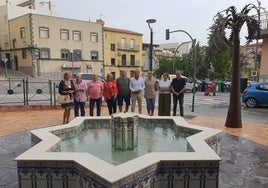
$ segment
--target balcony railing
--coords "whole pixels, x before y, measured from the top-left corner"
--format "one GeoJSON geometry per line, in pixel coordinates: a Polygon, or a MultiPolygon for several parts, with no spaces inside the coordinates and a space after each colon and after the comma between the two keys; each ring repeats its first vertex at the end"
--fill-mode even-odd
{"type": "Polygon", "coordinates": [[[131,67],[135,67],[139,66],[139,60],[133,61],[123,61],[125,60],[121,61],[123,60],[118,60],[118,66],[131,67]]]}
{"type": "Polygon", "coordinates": [[[140,51],[140,46],[139,45],[131,44],[122,43],[118,43],[118,50],[125,51],[132,51],[136,52],[140,51]]]}

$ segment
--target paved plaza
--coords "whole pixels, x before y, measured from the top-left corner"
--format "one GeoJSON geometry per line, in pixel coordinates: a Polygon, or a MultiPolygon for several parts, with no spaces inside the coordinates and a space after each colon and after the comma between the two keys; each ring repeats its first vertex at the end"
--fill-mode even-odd
{"type": "MultiPolygon", "coordinates": [[[[244,128],[240,129],[224,128],[224,119],[220,119],[203,116],[195,116],[194,114],[188,113],[185,117],[189,123],[216,128],[223,130],[222,137],[222,149],[221,156],[222,160],[220,166],[220,175],[219,188],[231,188],[235,187],[240,188],[264,188],[268,187],[268,173],[267,169],[268,159],[268,126],[260,124],[256,125],[248,123],[244,123],[244,128]]],[[[43,127],[61,124],[62,111],[59,107],[51,109],[44,107],[40,109],[33,109],[33,107],[22,107],[14,112],[11,107],[2,107],[0,115],[1,122],[0,127],[0,188],[18,188],[16,163],[13,159],[28,149],[31,145],[29,131],[33,129],[43,127]]],[[[107,115],[108,113],[105,105],[102,110],[102,115],[107,115]]],[[[146,112],[144,108],[142,112],[146,112]]]]}

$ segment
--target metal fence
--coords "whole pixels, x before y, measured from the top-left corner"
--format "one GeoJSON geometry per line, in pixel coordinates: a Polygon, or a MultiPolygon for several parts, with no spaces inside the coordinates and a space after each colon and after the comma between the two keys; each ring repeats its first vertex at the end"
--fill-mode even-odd
{"type": "Polygon", "coordinates": [[[38,81],[30,80],[27,78],[9,78],[7,79],[0,79],[0,105],[15,105],[13,104],[20,105],[55,105],[57,101],[58,89],[59,81],[45,80],[47,81],[38,81]]]}

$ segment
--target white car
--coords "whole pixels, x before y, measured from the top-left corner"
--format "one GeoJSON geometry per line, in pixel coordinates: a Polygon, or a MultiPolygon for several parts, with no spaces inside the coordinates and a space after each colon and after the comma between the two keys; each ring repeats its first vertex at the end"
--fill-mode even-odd
{"type": "MultiPolygon", "coordinates": [[[[94,74],[90,73],[80,73],[81,77],[82,75],[82,80],[83,80],[87,83],[91,81],[92,79],[92,75],[94,74]]],[[[103,82],[105,81],[104,77],[103,77],[99,75],[97,75],[98,79],[99,80],[103,82]]]]}
{"type": "MultiPolygon", "coordinates": [[[[193,87],[194,89],[194,85],[191,79],[185,76],[181,75],[181,77],[185,79],[186,83],[186,91],[193,92],[194,91],[193,87]]],[[[169,80],[174,80],[172,79],[176,78],[176,75],[174,74],[169,74],[169,80]]],[[[196,83],[195,82],[196,92],[198,88],[198,84],[196,83]]],[[[162,80],[162,77],[161,78],[162,80]]]]}

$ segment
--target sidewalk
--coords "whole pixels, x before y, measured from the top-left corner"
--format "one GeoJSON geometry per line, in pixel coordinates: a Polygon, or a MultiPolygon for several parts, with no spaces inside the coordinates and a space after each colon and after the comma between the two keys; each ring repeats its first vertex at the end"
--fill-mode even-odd
{"type": "MultiPolygon", "coordinates": [[[[34,129],[49,126],[59,125],[62,123],[62,119],[63,109],[59,106],[55,107],[57,108],[48,109],[45,107],[34,109],[35,108],[30,106],[26,108],[21,108],[17,111],[11,111],[11,109],[7,107],[0,107],[0,120],[1,118],[0,127],[0,136],[4,136],[18,132],[28,131],[34,129]]],[[[188,123],[193,124],[214,128],[222,130],[229,134],[233,135],[256,142],[265,146],[268,146],[268,125],[246,123],[245,121],[243,124],[243,128],[239,129],[235,128],[228,128],[224,126],[225,119],[221,119],[210,117],[203,116],[199,116],[193,117],[195,114],[188,115],[186,114],[186,119],[188,123]],[[194,118],[187,118],[188,117],[192,117],[194,118]]],[[[101,112],[101,116],[107,116],[108,114],[107,106],[103,106],[101,112]]],[[[86,106],[86,114],[88,115],[90,110],[86,106]]],[[[72,109],[71,118],[72,120],[74,117],[73,111],[72,109]]],[[[147,109],[143,108],[143,114],[146,114],[146,110],[147,109]]]]}
{"type": "MultiPolygon", "coordinates": [[[[224,125],[225,120],[210,117],[198,116],[188,113],[185,117],[189,123],[204,126],[211,127],[223,130],[222,137],[222,143],[219,181],[219,188],[254,188],[267,188],[268,182],[268,173],[267,169],[268,159],[268,136],[267,125],[257,125],[246,123],[245,122],[242,129],[237,129],[225,128],[224,125]]],[[[16,108],[16,111],[10,107],[0,107],[0,188],[17,188],[19,185],[17,174],[17,163],[13,159],[31,147],[31,136],[28,130],[49,126],[58,125],[62,123],[62,118],[63,110],[58,106],[49,110],[47,106],[41,106],[41,109],[34,109],[34,105],[33,106],[25,107],[16,108]]],[[[108,115],[107,107],[103,105],[101,115],[108,115]]],[[[86,111],[87,116],[89,111],[87,106],[86,111]]],[[[144,115],[146,111],[144,107],[143,111],[144,115]]],[[[73,112],[71,116],[73,119],[73,112]]]]}

